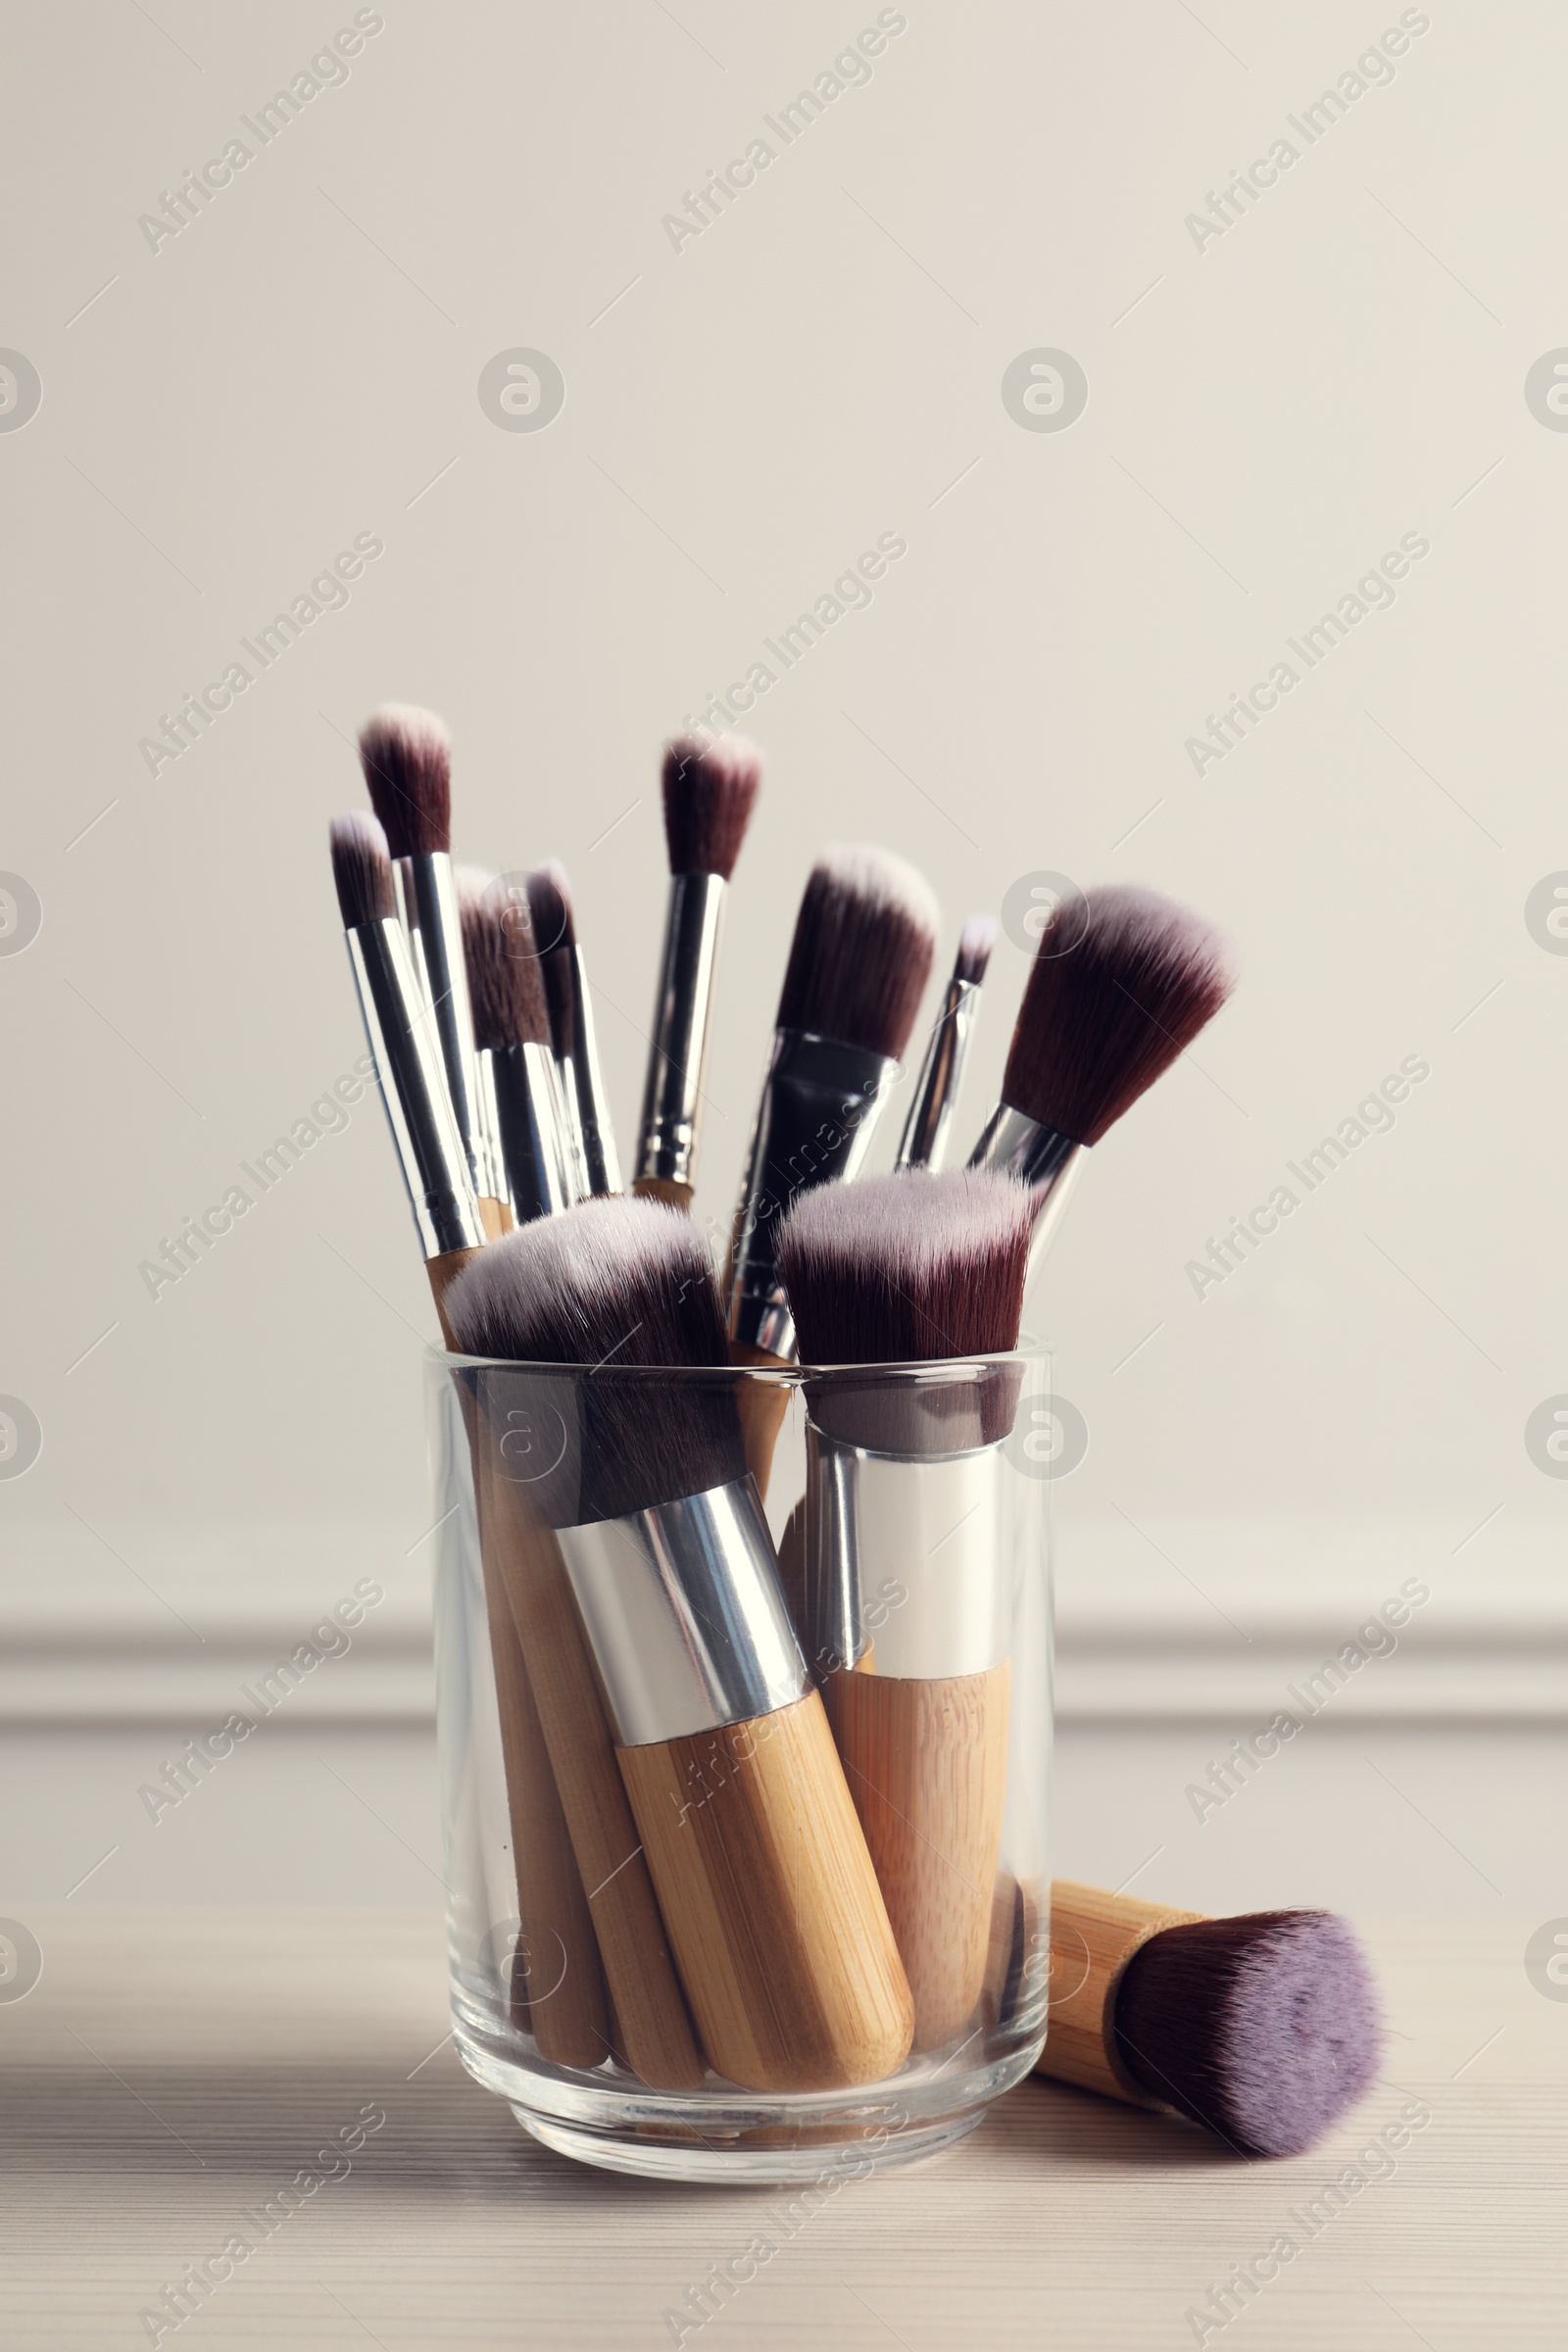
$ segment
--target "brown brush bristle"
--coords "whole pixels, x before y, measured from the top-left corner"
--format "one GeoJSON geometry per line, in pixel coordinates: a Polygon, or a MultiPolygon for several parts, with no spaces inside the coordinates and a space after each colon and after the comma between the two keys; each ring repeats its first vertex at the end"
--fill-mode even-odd
{"type": "Polygon", "coordinates": [[[396,858],[450,850],[450,743],[444,723],[433,713],[416,707],[386,706],[372,715],[360,732],[360,757],[373,808],[385,831],[391,855],[396,858]]]}
{"type": "Polygon", "coordinates": [[[744,1446],[731,1379],[717,1376],[728,1360],[724,1317],[706,1246],[690,1218],[656,1202],[613,1197],[522,1227],[475,1254],[445,1296],[445,1308],[460,1347],[467,1354],[504,1357],[524,1364],[593,1367],[592,1377],[551,1381],[547,1375],[498,1376],[509,1398],[514,1391],[543,1427],[551,1404],[567,1440],[557,1470],[537,1483],[536,1500],[555,1526],[620,1516],[729,1483],[745,1474],[744,1446]],[[649,1367],[713,1367],[713,1380],[676,1385],[649,1367]]]}
{"type": "Polygon", "coordinates": [[[988,914],[979,914],[967,919],[961,931],[956,957],[954,977],[958,981],[979,985],[984,981],[999,930],[998,918],[988,914]]]}
{"type": "Polygon", "coordinates": [[[740,735],[725,735],[712,740],[683,734],[665,747],[662,773],[662,803],[670,873],[710,873],[730,879],[753,812],[761,778],[761,754],[756,745],[740,735]]]}
{"type": "Polygon", "coordinates": [[[574,997],[571,960],[575,940],[568,877],[564,866],[555,859],[528,875],[526,893],[547,1005],[551,1040],[558,1058],[571,1055],[575,1053],[574,997]]]}
{"type": "Polygon", "coordinates": [[[1002,1100],[1041,1125],[1084,1145],[1094,1145],[1192,1042],[1227,1000],[1234,984],[1227,949],[1205,920],[1151,890],[1112,884],[1060,903],[1041,933],[1009,1051],[1002,1100]],[[1085,919],[1088,923],[1076,945],[1069,944],[1085,919]]]}
{"type": "Polygon", "coordinates": [[[904,860],[872,846],[832,847],[815,862],[803,895],[778,1006],[777,1027],[809,1032],[894,1059],[903,1054],[930,973],[939,916],[936,899],[924,877],[904,860]]]}
{"type": "Polygon", "coordinates": [[[369,811],[356,810],[332,819],[329,834],[333,877],[345,929],[380,922],[395,916],[396,905],[391,866],[383,828],[369,811]]]}
{"type": "Polygon", "coordinates": [[[1271,1912],[1175,1926],[1152,1937],[1131,1959],[1117,1992],[1114,2024],[1121,2062],[1150,2093],[1206,2126],[1246,2156],[1290,2156],[1310,2147],[1376,2080],[1384,2032],[1372,1971],[1355,1935],[1345,1920],[1324,1912],[1271,1912]]]}
{"type": "Polygon", "coordinates": [[[454,872],[476,1048],[499,1051],[512,1044],[550,1043],[549,1016],[526,899],[482,868],[460,866],[454,872]]]}

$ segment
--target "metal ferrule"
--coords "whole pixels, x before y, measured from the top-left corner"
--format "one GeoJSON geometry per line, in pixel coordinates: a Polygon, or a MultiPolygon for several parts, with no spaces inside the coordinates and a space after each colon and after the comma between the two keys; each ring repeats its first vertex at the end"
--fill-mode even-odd
{"type": "Polygon", "coordinates": [[[1010,1555],[1002,1544],[1000,1444],[937,1457],[880,1453],[845,1445],[807,1423],[806,1620],[802,1636],[813,1669],[819,1676],[853,1666],[872,1649],[876,1674],[898,1679],[932,1680],[982,1672],[1002,1662],[1010,1652],[1013,1604],[1010,1555]]]}
{"type": "Polygon", "coordinates": [[[564,1115],[555,1058],[548,1045],[514,1042],[502,1051],[478,1055],[480,1062],[491,1062],[496,1104],[501,1197],[509,1201],[516,1225],[568,1209],[576,1197],[570,1181],[564,1115]]]}
{"type": "Polygon", "coordinates": [[[389,917],[380,923],[356,927],[345,934],[368,1044],[379,1074],[381,1094],[424,1256],[428,1260],[453,1250],[481,1246],[484,1240],[467,1158],[453,1116],[439,1044],[428,1009],[419,994],[401,922],[389,917]]]}
{"type": "Polygon", "coordinates": [[[473,1059],[475,1127],[474,1141],[478,1169],[478,1189],[481,1197],[504,1201],[508,1196],[500,1144],[494,1057],[493,1052],[476,1050],[473,1059]]]}
{"type": "Polygon", "coordinates": [[[792,1361],[797,1351],[796,1331],[776,1271],[774,1246],[779,1223],[797,1196],[821,1184],[852,1179],[862,1162],[898,1064],[896,1060],[807,1032],[777,1030],[754,1128],[729,1285],[728,1327],[731,1341],[792,1361]]]}
{"type": "Polygon", "coordinates": [[[774,1549],[755,1485],[750,1476],[711,1491],[619,1518],[560,1530],[559,1541],[606,1696],[617,1746],[645,1745],[748,1721],[796,1702],[810,1689],[804,1661],[779,1585],[774,1549]]]}
{"type": "Polygon", "coordinates": [[[1004,1102],[998,1104],[970,1156],[968,1166],[1010,1175],[1036,1192],[1037,1205],[1026,1275],[1026,1285],[1033,1280],[1051,1245],[1090,1149],[1031,1119],[1004,1102]]]}
{"type": "Polygon", "coordinates": [[[576,1159],[579,1198],[620,1193],[622,1188],[612,1120],[599,1062],[585,964],[580,947],[572,948],[570,959],[574,1051],[560,1066],[576,1159]]]}
{"type": "Polygon", "coordinates": [[[978,1011],[980,984],[955,977],[950,982],[943,1010],[931,1033],[895,1164],[895,1171],[922,1167],[937,1171],[943,1166],[946,1144],[959,1093],[964,1066],[978,1011]]]}
{"type": "Polygon", "coordinates": [[[706,1058],[709,1019],[726,889],[725,878],[710,872],[672,875],[647,1082],[641,1116],[634,1181],[651,1177],[691,1187],[695,1180],[697,1125],[706,1058]]]}
{"type": "Polygon", "coordinates": [[[427,998],[438,1034],[454,1116],[467,1153],[475,1189],[482,1189],[483,1177],[474,1092],[472,1022],[457,900],[450,856],[446,853],[423,853],[407,860],[413,874],[417,939],[427,998]]]}

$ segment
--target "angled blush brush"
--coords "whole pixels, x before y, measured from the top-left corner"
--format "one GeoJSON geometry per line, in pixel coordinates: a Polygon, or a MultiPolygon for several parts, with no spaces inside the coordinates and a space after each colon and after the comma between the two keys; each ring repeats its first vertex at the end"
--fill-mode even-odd
{"type": "Polygon", "coordinates": [[[1052,1885],[1051,1940],[1053,1997],[1047,2042],[1037,2072],[1132,2103],[1172,2108],[1203,2126],[1245,2157],[1292,2156],[1311,2147],[1375,2082],[1385,2034],[1375,1982],[1363,1949],[1346,1920],[1318,1911],[1275,1911],[1214,1920],[1058,1879],[1052,1885]]]}
{"type": "Polygon", "coordinates": [[[999,928],[995,917],[977,914],[964,923],[941,1014],[932,1029],[895,1164],[896,1169],[926,1167],[938,1172],[943,1166],[948,1137],[960,1091],[963,1071],[978,1015],[982,986],[999,928]]]}
{"type": "Polygon", "coordinates": [[[1235,982],[1228,950],[1204,919],[1151,890],[1110,884],[1056,906],[1040,935],[1005,1065],[1002,1097],[970,1157],[970,1166],[1011,1174],[1034,1191],[1038,1215],[1031,1271],[1048,1246],[1087,1152],[1188,1047],[1228,999],[1235,982]]]}
{"type": "Polygon", "coordinates": [[[505,1207],[507,1228],[564,1210],[573,1200],[567,1170],[565,1125],[543,983],[525,894],[512,891],[481,868],[458,867],[456,882],[475,1040],[474,1070],[479,1131],[488,1144],[495,1175],[494,1188],[505,1207]]]}
{"type": "Polygon", "coordinates": [[[1017,1344],[1033,1209],[1029,1194],[1007,1176],[908,1172],[805,1195],[780,1231],[777,1257],[807,1363],[807,1492],[804,1521],[804,1633],[914,1997],[916,2048],[935,2049],[968,2029],[985,1984],[1005,1790],[1010,1686],[1011,1590],[999,1518],[998,1450],[1011,1428],[1020,1371],[1005,1360],[1017,1344]],[[922,1367],[896,1381],[885,1367],[922,1367]]]}
{"type": "Polygon", "coordinates": [[[557,859],[528,876],[527,893],[543,979],[573,1160],[574,1190],[579,1200],[620,1193],[621,1179],[612,1127],[599,1060],[585,962],[577,937],[567,872],[557,859]]]}
{"type": "Polygon", "coordinates": [[[661,784],[671,883],[635,1165],[634,1192],[688,1208],[694,1192],[709,1020],[716,973],[724,900],[760,787],[762,763],[756,746],[736,735],[711,740],[682,735],[665,747],[661,784]]]}
{"type": "MultiPolygon", "coordinates": [[[[475,1259],[452,1297],[453,1323],[471,1353],[516,1359],[488,1377],[490,1418],[543,1421],[549,1365],[578,1364],[567,1446],[526,1491],[559,1546],[602,1692],[596,1736],[635,1818],[619,1877],[652,1884],[703,2045],[714,2070],[753,2091],[806,2091],[874,2082],[898,2068],[909,2045],[910,1999],[862,1835],[780,1593],[772,1542],[745,1462],[717,1294],[703,1240],[686,1217],[655,1201],[599,1201],[510,1235],[475,1259]],[[672,1382],[672,1366],[710,1377],[672,1382]]],[[[616,2014],[630,2038],[626,2000],[600,1911],[609,1886],[591,1895],[616,2014]]],[[[631,1996],[648,1981],[652,1952],[633,1943],[625,1957],[631,1996]]],[[[549,1738],[552,1733],[539,1649],[524,1644],[549,1738]]],[[[557,1779],[571,1819],[570,1778],[557,1755],[557,1779]]]]}

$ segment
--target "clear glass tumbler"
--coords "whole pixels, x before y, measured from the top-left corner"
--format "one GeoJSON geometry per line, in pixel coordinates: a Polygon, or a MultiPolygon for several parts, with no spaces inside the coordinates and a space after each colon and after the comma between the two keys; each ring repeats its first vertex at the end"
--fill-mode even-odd
{"type": "Polygon", "coordinates": [[[436,1659],[456,2043],[469,2071],[549,2146],[612,2170],[706,2181],[819,2180],[915,2161],[961,2137],[1040,2055],[1047,2021],[1051,1679],[1049,1356],[1031,1346],[1004,1356],[825,1370],[585,1370],[429,1354],[428,1391],[438,1518],[436,1659]]]}

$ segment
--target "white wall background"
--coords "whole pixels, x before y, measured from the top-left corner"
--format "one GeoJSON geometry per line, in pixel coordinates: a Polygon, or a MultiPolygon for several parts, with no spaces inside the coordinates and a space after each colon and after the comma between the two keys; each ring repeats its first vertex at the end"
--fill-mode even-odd
{"type": "MultiPolygon", "coordinates": [[[[1035,869],[1146,880],[1202,906],[1236,935],[1246,980],[1198,1052],[1100,1149],[1034,1307],[1093,1444],[1059,1493],[1063,1654],[1062,1859],[1113,1884],[1158,1847],[1142,1886],[1185,1901],[1364,1900],[1383,1908],[1549,1907],[1553,1868],[1533,1828],[1562,1755],[1564,1487],[1526,1452],[1527,1416],[1568,1385],[1561,1196],[1567,962],[1526,928],[1528,894],[1568,862],[1559,709],[1568,442],[1526,406],[1526,371],[1567,339],[1561,150],[1568,46],[1555,11],[1433,1],[1396,68],[1310,147],[1286,123],[1401,19],[1397,6],[904,7],[905,29],[718,222],[675,252],[661,219],[825,68],[878,12],[844,1],[444,9],[390,0],[359,57],[180,235],[152,252],[137,221],[354,17],[348,6],[14,11],[1,109],[10,256],[0,338],[38,369],[42,407],[0,444],[11,709],[0,863],[38,894],[42,929],[0,965],[8,1067],[1,1389],[37,1414],[42,1456],[0,1488],[9,1690],[35,1795],[5,1828],[18,1899],[150,1900],[431,1897],[418,1361],[431,1315],[377,1109],[368,1102],[156,1303],[136,1270],[362,1051],[324,855],[328,815],[361,798],[352,735],[382,699],[428,702],[454,728],[458,851],[508,867],[561,853],[571,867],[621,1135],[634,1121],[663,898],[657,747],[884,531],[908,553],[752,713],[769,775],[733,904],[699,1207],[727,1219],[796,897],[824,838],[884,840],[938,884],[948,932],[1035,869]],[[389,1599],[271,1752],[152,1834],[134,1788],[247,1671],[368,1572],[389,1599]],[[1409,1575],[1433,1590],[1405,1643],[1223,1817],[1197,1824],[1183,1787],[1409,1575]],[[1183,1267],[1408,1054],[1432,1075],[1247,1266],[1200,1300],[1183,1267]],[[197,744],[152,777],[137,744],[362,532],[386,551],[197,744]],[[1247,742],[1198,776],[1184,743],[1408,532],[1431,551],[1247,742]],[[511,346],[542,348],[564,373],[565,408],[542,433],[498,431],[476,397],[484,364],[511,346]],[[1088,373],[1088,410],[1063,433],[1021,431],[1000,398],[1004,368],[1035,346],[1065,348],[1088,373]],[[1185,218],[1281,135],[1302,152],[1253,210],[1199,251],[1185,218]]],[[[995,963],[964,1126],[994,1095],[1026,958],[1004,940],[995,963]]]]}

